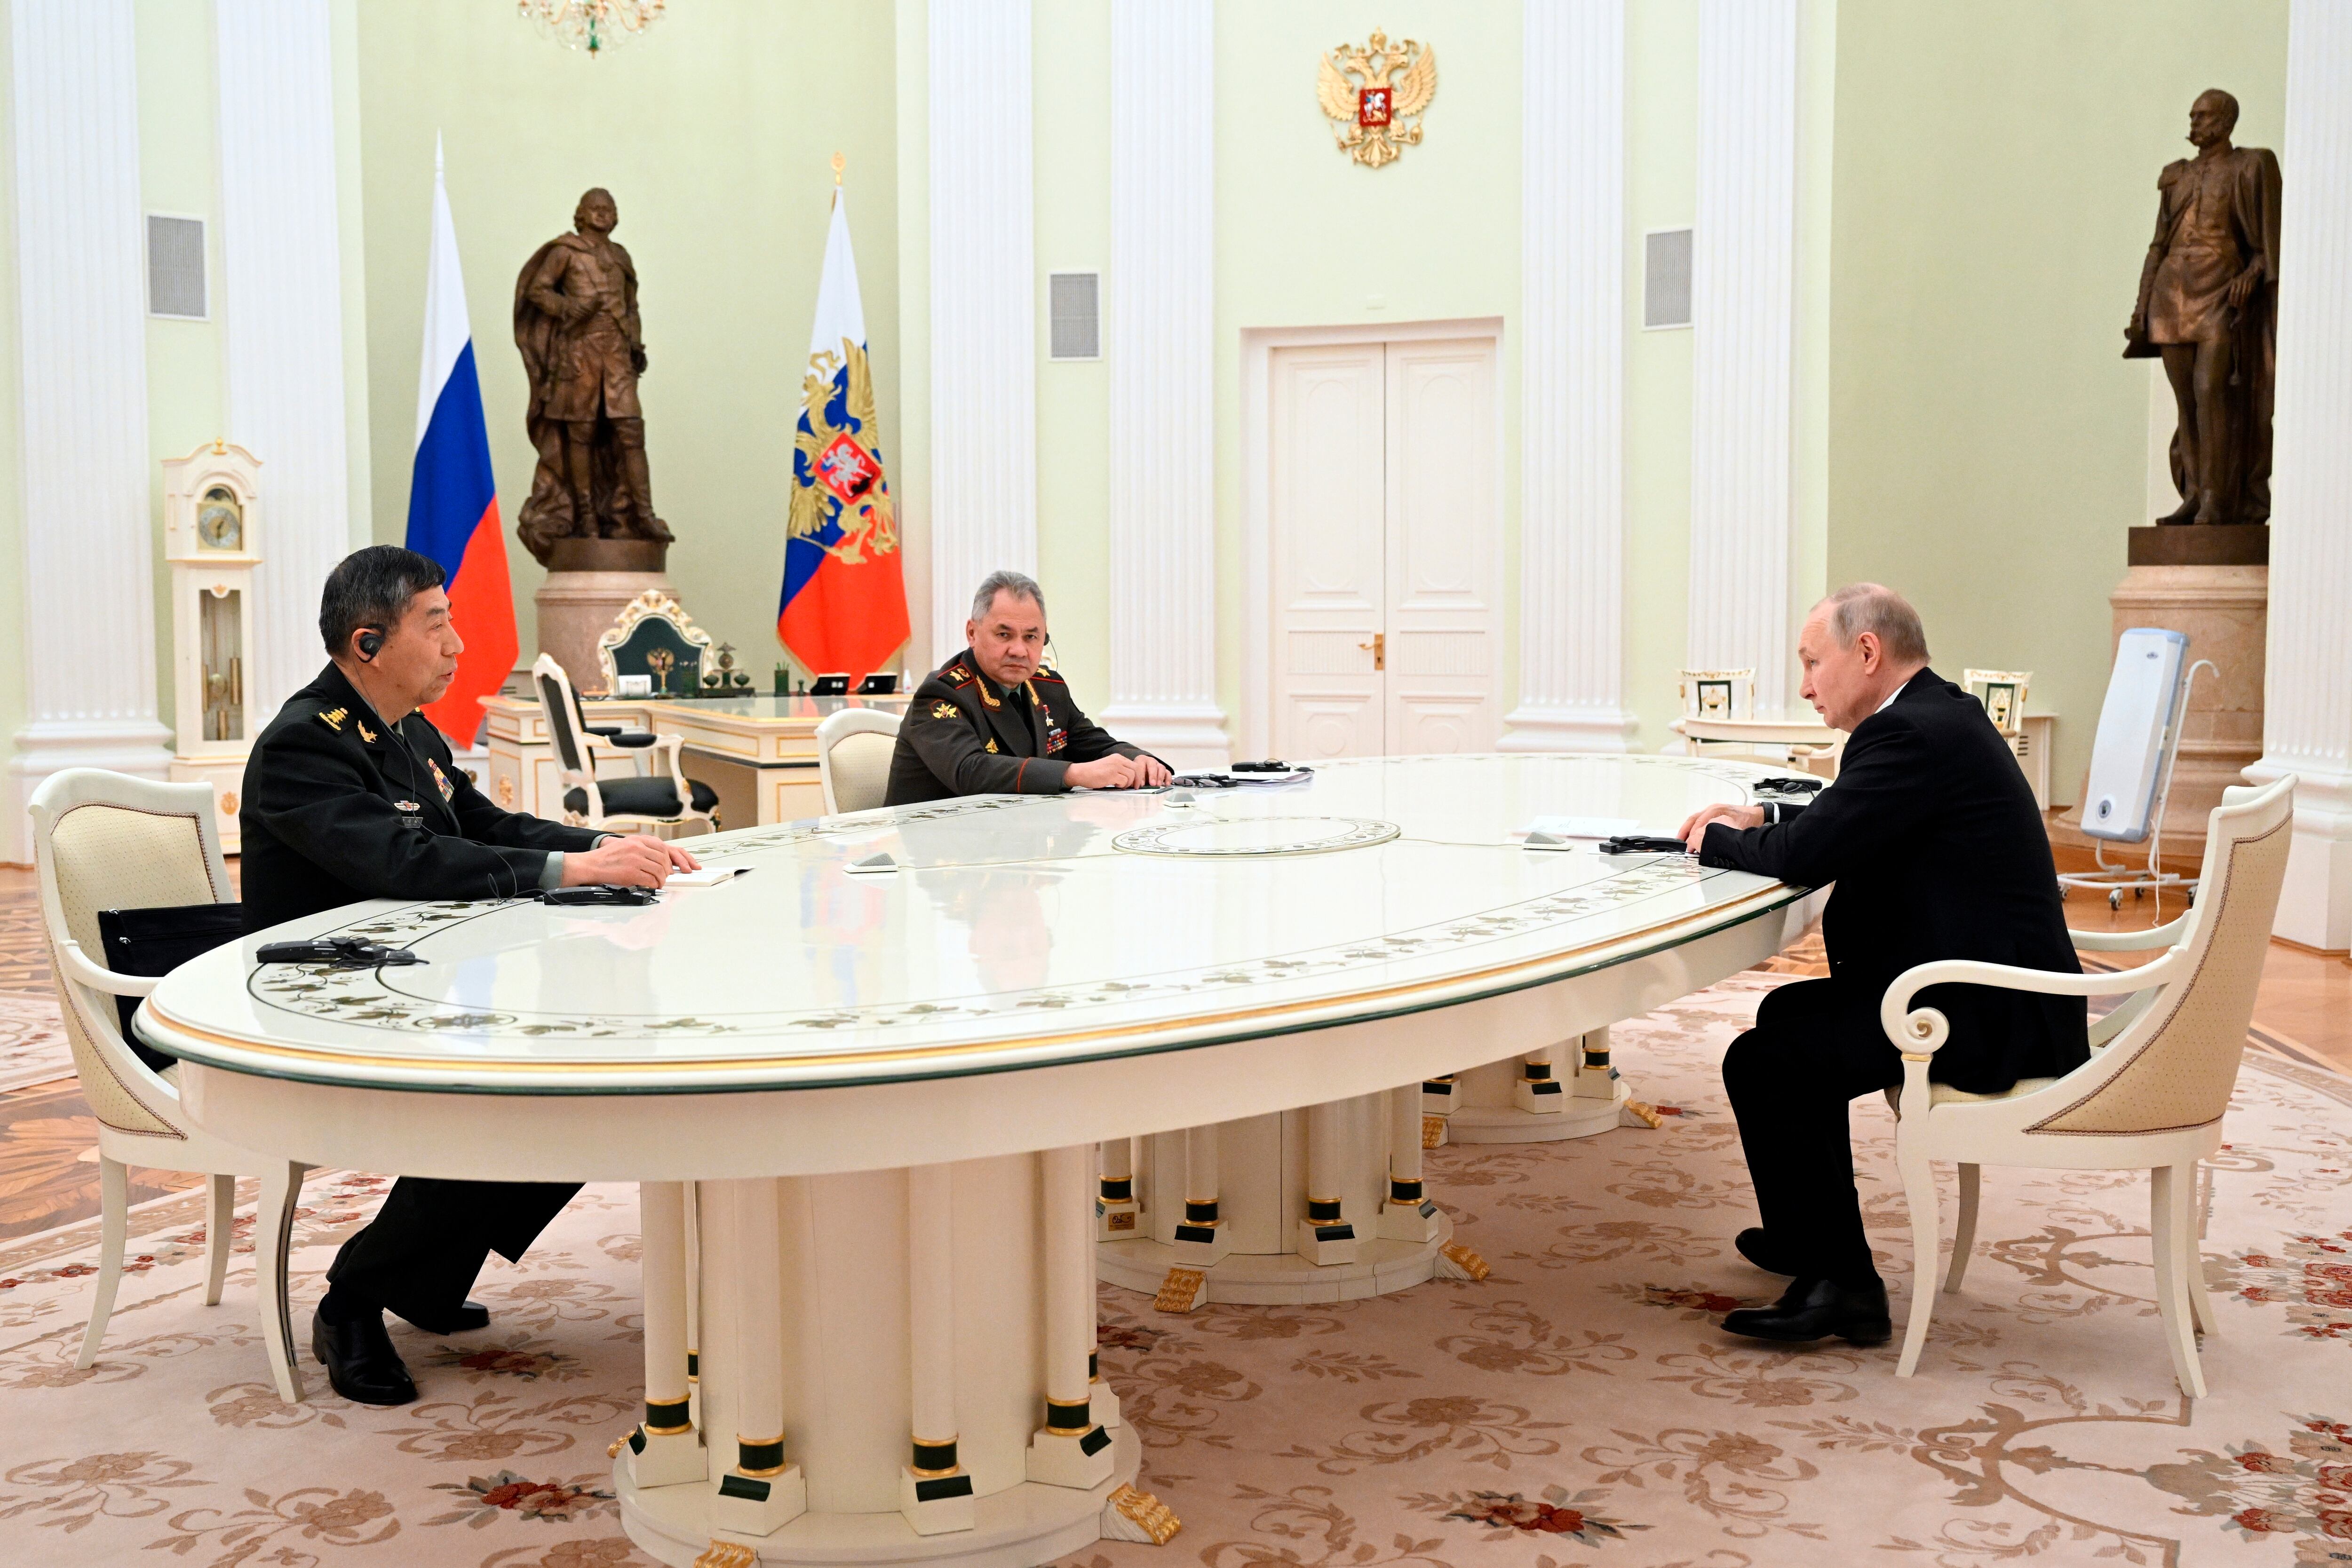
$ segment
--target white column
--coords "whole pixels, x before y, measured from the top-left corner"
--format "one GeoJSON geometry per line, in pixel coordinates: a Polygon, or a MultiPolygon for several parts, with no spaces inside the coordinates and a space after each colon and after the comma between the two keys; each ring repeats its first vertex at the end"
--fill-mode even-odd
{"type": "Polygon", "coordinates": [[[948,0],[929,9],[930,375],[931,545],[934,656],[961,649],[971,592],[987,571],[1002,568],[1034,573],[1036,562],[1035,312],[1034,252],[1031,14],[1029,0],[948,0]]]}
{"type": "Polygon", "coordinates": [[[1108,386],[1110,699],[1102,716],[1109,730],[1181,768],[1223,767],[1232,748],[1215,697],[1213,326],[1213,7],[1212,0],[1156,0],[1111,8],[1111,243],[1104,327],[1108,386]],[[1166,91],[1171,61],[1185,61],[1186,91],[1166,91]]]}
{"type": "Polygon", "coordinates": [[[255,656],[247,707],[263,723],[326,663],[316,628],[320,590],[328,572],[351,549],[330,10],[312,0],[219,0],[216,9],[220,197],[223,230],[223,336],[228,436],[262,459],[263,560],[255,576],[255,656]]]}
{"type": "Polygon", "coordinates": [[[132,5],[127,0],[12,0],[9,87],[17,285],[19,489],[28,722],[15,735],[7,790],[6,859],[31,861],[25,803],[44,778],[65,768],[91,765],[162,779],[168,769],[168,733],[157,720],[148,444],[144,285],[132,5]]]}
{"type": "Polygon", "coordinates": [[[1623,0],[1527,0],[1523,26],[1523,131],[1522,476],[1518,705],[1507,717],[1503,750],[1627,750],[1635,723],[1625,707],[1622,648],[1625,164],[1623,0]]]}
{"type": "Polygon", "coordinates": [[[2273,930],[2288,939],[2327,949],[2352,947],[2352,453],[2344,434],[2352,424],[2352,0],[2298,0],[2290,12],[2283,163],[2287,172],[2281,264],[2264,756],[2247,774],[2266,782],[2290,771],[2298,776],[2293,850],[2273,930]]]}
{"type": "Polygon", "coordinates": [[[1697,156],[1693,265],[1693,434],[1687,660],[1694,668],[1755,667],[1759,716],[1784,716],[1793,700],[1794,627],[1791,611],[1798,0],[1702,0],[1699,8],[1697,156]]]}

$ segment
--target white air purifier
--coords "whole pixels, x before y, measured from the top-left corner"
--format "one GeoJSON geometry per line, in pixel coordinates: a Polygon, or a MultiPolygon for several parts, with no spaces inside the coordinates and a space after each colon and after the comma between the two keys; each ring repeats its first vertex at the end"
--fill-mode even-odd
{"type": "Polygon", "coordinates": [[[2183,632],[2143,627],[2126,631],[2119,640],[2095,737],[2082,814],[2082,831],[2090,836],[2116,842],[2138,843],[2149,837],[2182,715],[2189,640],[2183,632]]]}

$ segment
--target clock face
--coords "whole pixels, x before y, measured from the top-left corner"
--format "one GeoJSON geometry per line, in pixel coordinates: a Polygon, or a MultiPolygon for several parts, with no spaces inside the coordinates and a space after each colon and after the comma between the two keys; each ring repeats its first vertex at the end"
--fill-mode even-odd
{"type": "Polygon", "coordinates": [[[231,492],[223,486],[215,486],[207,491],[199,505],[196,522],[196,532],[199,542],[204,548],[226,551],[242,549],[243,508],[231,492]]]}

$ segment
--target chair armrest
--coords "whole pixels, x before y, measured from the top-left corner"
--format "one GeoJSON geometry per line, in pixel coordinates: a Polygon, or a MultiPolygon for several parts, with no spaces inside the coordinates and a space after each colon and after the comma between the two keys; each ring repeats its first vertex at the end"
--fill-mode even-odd
{"type": "Polygon", "coordinates": [[[659,737],[649,732],[625,732],[615,728],[605,737],[614,746],[628,749],[641,749],[654,747],[659,737]]]}
{"type": "Polygon", "coordinates": [[[1968,960],[1943,960],[1917,966],[1896,977],[1881,1002],[1880,1018],[1887,1037],[1906,1057],[1923,1061],[1949,1039],[1949,1021],[1937,1008],[1910,1009],[1911,1000],[1919,991],[1939,984],[1965,983],[2053,995],[2091,997],[2139,991],[2168,981],[2177,964],[2177,948],[2145,966],[2112,973],[2074,974],[1968,960]]]}
{"type": "Polygon", "coordinates": [[[145,977],[120,974],[96,966],[88,959],[77,941],[68,938],[59,948],[60,966],[69,977],[79,984],[112,995],[143,998],[150,996],[161,983],[161,977],[145,977]]]}
{"type": "Polygon", "coordinates": [[[625,727],[616,725],[583,725],[583,729],[589,735],[609,739],[619,737],[625,733],[625,727]]]}
{"type": "Polygon", "coordinates": [[[2139,931],[2118,933],[2095,933],[2070,929],[2068,935],[2074,946],[2082,951],[2138,951],[2174,946],[2186,936],[2188,925],[2195,917],[2192,910],[2162,925],[2139,931]]]}

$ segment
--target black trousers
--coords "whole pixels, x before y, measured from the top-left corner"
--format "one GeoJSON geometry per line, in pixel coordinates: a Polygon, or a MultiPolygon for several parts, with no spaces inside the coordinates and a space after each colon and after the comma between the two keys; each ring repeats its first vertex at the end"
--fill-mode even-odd
{"type": "Polygon", "coordinates": [[[1757,1026],[1736,1039],[1723,1060],[1723,1079],[1738,1123],[1763,1227],[1774,1248],[1797,1265],[1800,1278],[1826,1278],[1851,1288],[1878,1281],[1858,1207],[1848,1116],[1850,1101],[1902,1082],[1902,1059],[1877,1022],[1878,998],[1825,978],[1787,985],[1768,995],[1759,1009],[1757,1026]]]}
{"type": "Polygon", "coordinates": [[[490,1250],[516,1262],[580,1188],[578,1184],[484,1182],[400,1177],[372,1223],[344,1243],[328,1274],[339,1301],[429,1315],[444,1315],[462,1305],[490,1250]]]}

